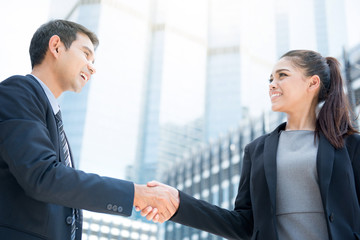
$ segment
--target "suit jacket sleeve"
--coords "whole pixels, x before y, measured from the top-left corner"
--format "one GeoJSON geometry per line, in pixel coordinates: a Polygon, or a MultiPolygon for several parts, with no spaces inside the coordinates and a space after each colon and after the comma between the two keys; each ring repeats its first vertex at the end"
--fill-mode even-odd
{"type": "MultiPolygon", "coordinates": [[[[51,108],[44,93],[39,91],[39,87],[27,78],[19,76],[2,83],[0,90],[0,164],[6,164],[9,172],[9,178],[14,178],[28,196],[40,201],[62,205],[68,207],[86,209],[92,211],[130,216],[132,210],[134,191],[133,183],[112,178],[101,177],[95,174],[90,174],[70,168],[59,162],[59,157],[56,153],[56,147],[51,138],[52,134],[49,130],[49,114],[53,115],[51,108]]],[[[98,163],[101,164],[101,158],[98,163]]]]}
{"type": "Polygon", "coordinates": [[[250,195],[250,186],[249,188],[251,163],[250,156],[248,152],[248,148],[246,146],[243,161],[243,165],[239,188],[235,203],[235,209],[232,211],[225,209],[201,200],[196,199],[180,191],[180,205],[178,211],[171,219],[172,221],[212,233],[228,239],[247,239],[251,237],[253,229],[253,220],[250,195]]]}

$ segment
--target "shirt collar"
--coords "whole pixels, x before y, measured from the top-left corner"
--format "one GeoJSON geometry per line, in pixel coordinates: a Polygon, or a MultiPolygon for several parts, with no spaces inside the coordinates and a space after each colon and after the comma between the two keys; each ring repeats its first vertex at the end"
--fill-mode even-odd
{"type": "Polygon", "coordinates": [[[60,108],[58,104],[57,100],[51,91],[45,84],[45,83],[40,80],[39,78],[32,74],[31,74],[40,84],[44,91],[50,103],[54,114],[56,115],[60,108]]]}

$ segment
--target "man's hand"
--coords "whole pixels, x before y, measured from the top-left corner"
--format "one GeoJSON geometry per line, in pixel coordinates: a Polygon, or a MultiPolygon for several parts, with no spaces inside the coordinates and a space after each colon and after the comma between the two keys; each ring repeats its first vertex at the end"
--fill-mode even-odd
{"type": "Polygon", "coordinates": [[[137,211],[141,211],[141,215],[146,217],[149,220],[153,220],[154,222],[158,222],[162,223],[166,221],[172,217],[178,209],[179,205],[179,195],[178,191],[174,188],[170,186],[154,181],[147,183],[147,186],[134,184],[135,188],[134,206],[135,206],[137,211]]]}

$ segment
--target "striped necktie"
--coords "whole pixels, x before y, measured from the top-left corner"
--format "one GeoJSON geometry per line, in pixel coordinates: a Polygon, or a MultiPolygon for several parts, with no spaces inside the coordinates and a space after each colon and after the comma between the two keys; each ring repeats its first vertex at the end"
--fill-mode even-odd
{"type": "Polygon", "coordinates": [[[66,137],[63,127],[62,117],[61,115],[61,111],[59,110],[57,114],[55,116],[57,123],[58,126],[61,143],[62,148],[64,153],[65,161],[65,165],[68,166],[72,167],[71,159],[70,157],[69,150],[69,146],[66,137]]]}
{"type": "MultiPolygon", "coordinates": [[[[63,127],[62,117],[61,115],[61,111],[59,110],[57,114],[55,116],[59,132],[61,143],[62,149],[64,153],[65,161],[65,165],[71,167],[72,167],[71,159],[70,157],[69,146],[66,137],[63,127]]],[[[76,213],[75,209],[72,209],[71,229],[71,240],[75,240],[76,232],[76,226],[75,221],[76,217],[76,213]]]]}

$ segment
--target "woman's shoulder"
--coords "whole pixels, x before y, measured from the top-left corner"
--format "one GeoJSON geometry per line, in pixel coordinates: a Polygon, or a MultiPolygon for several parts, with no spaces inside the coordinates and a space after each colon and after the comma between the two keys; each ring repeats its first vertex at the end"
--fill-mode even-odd
{"type": "Polygon", "coordinates": [[[352,162],[355,160],[353,159],[359,159],[360,151],[360,135],[356,133],[350,135],[345,138],[345,143],[346,149],[352,162]]]}
{"type": "Polygon", "coordinates": [[[265,142],[267,138],[272,134],[270,133],[266,133],[268,134],[265,134],[256,138],[246,145],[244,150],[247,151],[249,151],[251,153],[258,152],[262,152],[264,149],[265,142]]]}
{"type": "Polygon", "coordinates": [[[360,134],[356,133],[352,134],[348,136],[344,139],[345,141],[346,146],[348,149],[349,150],[353,150],[354,148],[354,150],[360,147],[360,134]]]}
{"type": "Polygon", "coordinates": [[[271,133],[267,133],[265,134],[260,136],[256,138],[249,143],[248,142],[248,146],[256,146],[256,145],[264,143],[266,139],[270,134],[271,133]]]}
{"type": "Polygon", "coordinates": [[[360,143],[360,134],[358,133],[353,133],[355,134],[348,135],[345,139],[346,142],[356,142],[360,143]]]}
{"type": "Polygon", "coordinates": [[[260,136],[251,141],[247,146],[250,148],[251,148],[264,144],[265,140],[272,135],[274,135],[278,136],[282,129],[283,131],[285,128],[286,123],[284,122],[274,129],[273,131],[260,136]]]}

